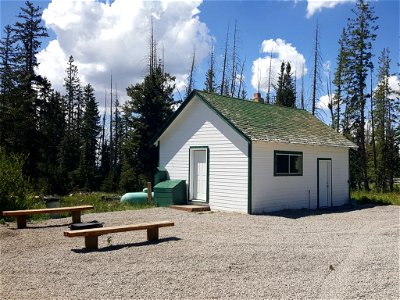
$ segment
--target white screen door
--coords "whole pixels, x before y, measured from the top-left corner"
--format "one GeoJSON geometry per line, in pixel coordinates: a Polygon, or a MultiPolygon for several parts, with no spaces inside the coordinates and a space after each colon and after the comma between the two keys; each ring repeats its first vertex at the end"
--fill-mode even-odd
{"type": "Polygon", "coordinates": [[[331,201],[332,189],[332,185],[331,170],[332,164],[331,160],[319,160],[318,166],[319,170],[319,207],[327,207],[332,205],[331,201]]]}
{"type": "Polygon", "coordinates": [[[197,150],[193,150],[192,155],[193,153],[192,167],[193,173],[193,199],[191,200],[206,202],[207,174],[207,151],[204,149],[199,149],[197,150]]]}

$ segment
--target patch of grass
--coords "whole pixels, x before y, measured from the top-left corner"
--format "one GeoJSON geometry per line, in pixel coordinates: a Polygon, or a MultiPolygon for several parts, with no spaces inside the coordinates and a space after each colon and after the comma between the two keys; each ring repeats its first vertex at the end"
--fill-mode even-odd
{"type": "MultiPolygon", "coordinates": [[[[96,192],[92,193],[80,193],[63,196],[60,197],[60,207],[87,205],[93,205],[94,209],[82,212],[82,214],[93,213],[97,213],[117,211],[132,210],[144,209],[147,208],[154,207],[154,205],[138,204],[132,204],[125,202],[120,202],[120,195],[111,194],[96,192]]],[[[42,198],[31,196],[29,196],[27,200],[27,204],[28,209],[33,209],[46,208],[45,202],[42,198]]],[[[50,218],[50,214],[35,214],[28,217],[31,220],[45,220],[50,218]]],[[[67,217],[71,215],[68,213],[61,213],[59,217],[67,217]]],[[[15,221],[15,218],[6,218],[6,221],[15,221]]]]}
{"type": "Polygon", "coordinates": [[[391,192],[383,193],[371,191],[370,192],[359,190],[355,191],[351,191],[351,198],[358,203],[362,204],[369,203],[383,204],[392,205],[400,205],[400,192],[391,192]]]}
{"type": "Polygon", "coordinates": [[[125,202],[120,202],[120,195],[110,194],[96,192],[94,193],[80,193],[64,196],[60,198],[61,206],[93,205],[94,209],[90,211],[95,213],[116,211],[133,210],[148,208],[154,206],[143,204],[132,204],[125,202]]]}

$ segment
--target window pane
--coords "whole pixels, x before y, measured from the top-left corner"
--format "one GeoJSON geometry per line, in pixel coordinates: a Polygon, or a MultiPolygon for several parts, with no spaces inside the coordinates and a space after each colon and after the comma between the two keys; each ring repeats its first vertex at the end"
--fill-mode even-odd
{"type": "Polygon", "coordinates": [[[301,156],[297,155],[291,155],[290,158],[290,173],[293,174],[300,174],[302,171],[302,163],[301,156]]]}
{"type": "Polygon", "coordinates": [[[281,174],[285,174],[289,173],[289,156],[287,155],[277,154],[276,157],[276,162],[277,164],[276,169],[276,173],[281,174]]]}
{"type": "Polygon", "coordinates": [[[274,152],[274,176],[303,176],[303,152],[275,151],[274,152]]]}

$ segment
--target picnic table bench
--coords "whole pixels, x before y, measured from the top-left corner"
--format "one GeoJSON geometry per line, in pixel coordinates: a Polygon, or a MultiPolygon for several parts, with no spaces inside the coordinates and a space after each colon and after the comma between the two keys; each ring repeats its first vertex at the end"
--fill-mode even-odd
{"type": "Polygon", "coordinates": [[[2,214],[5,217],[16,217],[17,221],[17,228],[19,229],[26,228],[27,215],[37,214],[54,213],[66,212],[70,212],[72,216],[72,223],[81,223],[81,211],[95,208],[91,205],[84,205],[82,206],[63,207],[55,208],[31,209],[22,210],[8,211],[3,211],[2,214]]]}
{"type": "Polygon", "coordinates": [[[157,241],[159,238],[159,228],[161,227],[174,226],[174,222],[170,221],[160,221],[156,222],[148,223],[144,223],[133,225],[126,225],[109,227],[95,228],[79,230],[68,231],[64,231],[64,236],[71,237],[85,236],[85,247],[88,249],[98,249],[98,237],[105,234],[130,231],[141,230],[147,230],[147,241],[157,241]]]}

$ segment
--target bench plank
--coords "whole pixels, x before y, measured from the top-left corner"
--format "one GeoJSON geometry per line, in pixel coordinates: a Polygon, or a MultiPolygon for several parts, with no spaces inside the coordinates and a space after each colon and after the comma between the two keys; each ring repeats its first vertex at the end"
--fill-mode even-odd
{"type": "Polygon", "coordinates": [[[95,208],[91,205],[84,205],[82,206],[63,207],[55,208],[31,209],[24,210],[6,211],[2,211],[2,215],[6,217],[17,217],[17,228],[19,229],[26,228],[27,220],[27,216],[33,214],[57,213],[58,212],[70,212],[72,216],[72,223],[81,223],[81,211],[95,208]]]}
{"type": "Polygon", "coordinates": [[[157,241],[159,238],[159,228],[161,227],[174,226],[174,222],[170,221],[158,221],[160,222],[144,223],[132,225],[126,225],[109,227],[95,228],[79,230],[69,231],[64,231],[64,236],[71,237],[77,237],[81,236],[85,237],[85,247],[88,249],[98,249],[98,237],[105,234],[122,232],[138,230],[147,230],[147,241],[157,241]]]}
{"type": "Polygon", "coordinates": [[[138,230],[142,230],[170,226],[174,226],[174,222],[170,221],[162,221],[158,222],[144,223],[132,225],[127,225],[108,227],[95,228],[79,230],[68,231],[64,231],[64,236],[72,237],[83,236],[90,236],[88,235],[97,236],[112,233],[131,231],[138,230]]]}
{"type": "Polygon", "coordinates": [[[95,208],[91,205],[84,205],[82,206],[76,206],[66,207],[52,208],[32,209],[21,210],[7,211],[3,211],[2,214],[4,216],[12,216],[25,215],[38,214],[51,213],[64,212],[68,211],[70,212],[86,210],[92,209],[95,208]]]}

